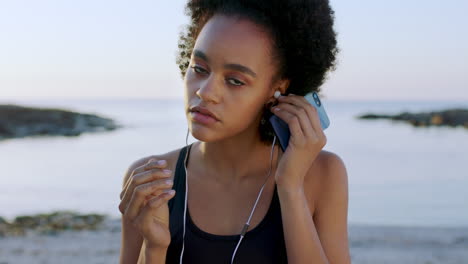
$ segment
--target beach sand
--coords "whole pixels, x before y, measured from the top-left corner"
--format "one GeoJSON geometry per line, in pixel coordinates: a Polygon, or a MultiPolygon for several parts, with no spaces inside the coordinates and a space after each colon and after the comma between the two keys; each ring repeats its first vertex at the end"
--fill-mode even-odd
{"type": "MultiPolygon", "coordinates": [[[[408,264],[433,264],[437,263],[450,264],[468,264],[468,227],[458,228],[406,227],[394,227],[349,225],[349,236],[351,257],[354,264],[385,264],[389,263],[408,264]]],[[[23,237],[6,237],[0,238],[0,264],[29,264],[33,263],[44,264],[73,264],[84,263],[93,264],[118,263],[121,237],[119,219],[106,220],[102,229],[98,231],[64,231],[54,235],[47,235],[29,234],[23,237]]]]}

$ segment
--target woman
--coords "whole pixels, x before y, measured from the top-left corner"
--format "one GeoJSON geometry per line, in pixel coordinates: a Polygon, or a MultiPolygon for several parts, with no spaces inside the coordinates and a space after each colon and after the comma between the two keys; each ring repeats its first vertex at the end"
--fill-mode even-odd
{"type": "Polygon", "coordinates": [[[282,263],[350,263],[347,229],[348,189],[346,169],[340,156],[322,149],[327,142],[316,111],[302,96],[311,91],[318,92],[327,72],[334,67],[336,52],[336,35],[333,29],[333,12],[327,0],[263,0],[225,0],[192,0],[187,5],[187,12],[192,21],[180,38],[178,62],[185,84],[185,108],[190,132],[198,141],[188,146],[163,154],[143,158],[131,164],[124,178],[119,209],[122,214],[122,238],[121,263],[166,263],[282,263]],[[289,144],[283,154],[267,120],[272,113],[288,123],[291,133],[289,144]]]}

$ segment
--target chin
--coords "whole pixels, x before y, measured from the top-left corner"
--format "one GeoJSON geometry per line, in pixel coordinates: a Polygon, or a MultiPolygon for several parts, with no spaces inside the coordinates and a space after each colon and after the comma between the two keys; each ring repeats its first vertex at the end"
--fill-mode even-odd
{"type": "Polygon", "coordinates": [[[235,136],[236,134],[233,130],[229,130],[217,129],[212,127],[208,127],[197,123],[193,121],[190,125],[189,129],[192,136],[196,139],[203,142],[209,143],[221,141],[228,138],[235,136]]]}
{"type": "Polygon", "coordinates": [[[195,122],[192,122],[189,129],[192,136],[193,137],[198,140],[204,142],[212,142],[217,141],[219,136],[219,132],[217,133],[215,129],[208,127],[202,125],[195,122]]]}

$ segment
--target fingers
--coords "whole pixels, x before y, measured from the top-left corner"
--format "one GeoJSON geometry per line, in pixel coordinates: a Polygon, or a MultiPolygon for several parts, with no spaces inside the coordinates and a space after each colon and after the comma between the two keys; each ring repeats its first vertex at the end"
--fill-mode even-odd
{"type": "Polygon", "coordinates": [[[134,174],[137,174],[141,172],[145,171],[149,169],[156,168],[164,168],[167,166],[167,162],[164,160],[158,160],[155,158],[151,158],[147,163],[139,167],[138,167],[134,170],[134,174]]]}
{"type": "Polygon", "coordinates": [[[146,200],[147,196],[152,195],[156,196],[161,194],[165,189],[171,188],[173,184],[172,180],[168,179],[158,179],[160,180],[153,181],[148,183],[142,184],[134,188],[133,192],[129,195],[125,195],[128,197],[130,197],[128,202],[125,198],[122,201],[119,206],[121,213],[126,215],[129,219],[133,219],[137,216],[139,211],[144,204],[146,200]]]}
{"type": "Polygon", "coordinates": [[[146,188],[143,186],[146,186],[151,183],[155,184],[164,180],[170,180],[172,183],[172,180],[168,178],[163,177],[156,175],[159,173],[152,171],[148,171],[138,175],[135,175],[133,181],[126,190],[119,207],[119,210],[123,213],[130,202],[137,188],[146,188]]]}
{"type": "Polygon", "coordinates": [[[276,109],[273,109],[273,112],[281,118],[286,122],[287,122],[293,136],[298,140],[301,138],[313,139],[317,136],[312,125],[312,121],[309,116],[305,107],[308,106],[298,100],[292,100],[291,96],[282,96],[278,98],[279,102],[276,109]],[[279,107],[279,111],[275,110],[279,107]]]}
{"type": "MultiPolygon", "coordinates": [[[[143,229],[145,229],[145,223],[146,223],[145,219],[149,219],[152,217],[154,218],[158,216],[150,214],[174,197],[175,193],[175,190],[167,190],[159,195],[154,197],[150,199],[146,205],[142,208],[140,214],[135,218],[135,222],[139,222],[143,229]]],[[[159,219],[160,222],[166,222],[165,219],[159,219]]],[[[143,231],[146,232],[150,232],[148,231],[143,231]]]]}
{"type": "Polygon", "coordinates": [[[152,169],[133,176],[132,176],[130,181],[125,190],[123,190],[123,196],[121,192],[121,200],[129,199],[135,187],[139,186],[139,185],[160,179],[169,179],[172,174],[172,172],[170,171],[166,171],[158,169],[152,169]]]}
{"type": "Polygon", "coordinates": [[[291,94],[287,96],[280,97],[281,99],[279,100],[290,103],[303,108],[306,112],[309,118],[312,122],[312,125],[316,133],[323,129],[321,129],[320,120],[317,109],[312,105],[302,96],[298,96],[292,95],[291,94]]]}
{"type": "Polygon", "coordinates": [[[144,215],[150,211],[150,210],[159,208],[162,205],[169,200],[174,197],[175,193],[175,190],[167,190],[149,200],[148,201],[146,205],[142,210],[141,212],[141,216],[144,217],[144,215]]]}
{"type": "Polygon", "coordinates": [[[161,178],[166,178],[172,176],[172,171],[165,169],[161,169],[167,166],[165,165],[160,165],[154,160],[150,160],[147,164],[141,166],[134,170],[124,186],[122,191],[120,194],[120,199],[122,200],[127,192],[128,191],[132,191],[134,187],[143,183],[144,183],[161,178]]]}
{"type": "Polygon", "coordinates": [[[320,121],[317,110],[302,96],[291,95],[287,96],[282,96],[278,98],[280,103],[276,106],[281,109],[277,112],[273,107],[272,112],[288,123],[292,136],[295,136],[295,140],[300,141],[296,143],[306,144],[301,139],[305,139],[315,144],[319,142],[325,136],[321,127],[320,121]]]}
{"type": "MultiPolygon", "coordinates": [[[[152,158],[148,160],[148,162],[140,166],[133,170],[131,176],[132,176],[152,168],[164,168],[167,166],[167,162],[164,160],[157,160],[156,158],[152,158]]],[[[123,190],[125,190],[130,181],[132,177],[129,177],[126,182],[124,187],[123,190]]]]}
{"type": "Polygon", "coordinates": [[[289,129],[294,131],[295,125],[298,130],[299,134],[298,135],[309,137],[315,133],[312,126],[308,116],[304,109],[287,103],[283,103],[278,105],[279,111],[274,111],[275,115],[276,114],[286,122],[288,123],[288,126],[293,126],[289,129]]]}

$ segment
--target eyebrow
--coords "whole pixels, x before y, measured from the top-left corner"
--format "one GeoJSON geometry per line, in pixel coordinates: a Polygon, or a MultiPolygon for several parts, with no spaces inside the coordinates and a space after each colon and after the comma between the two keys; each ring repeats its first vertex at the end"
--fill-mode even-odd
{"type": "MultiPolygon", "coordinates": [[[[254,77],[255,79],[257,76],[257,74],[249,68],[245,66],[238,64],[234,64],[230,63],[232,64],[226,64],[225,63],[224,68],[233,70],[245,73],[246,74],[248,74],[254,77]]],[[[209,62],[209,60],[205,53],[199,50],[194,50],[193,55],[194,53],[194,56],[204,60],[207,62],[209,62]]]]}

